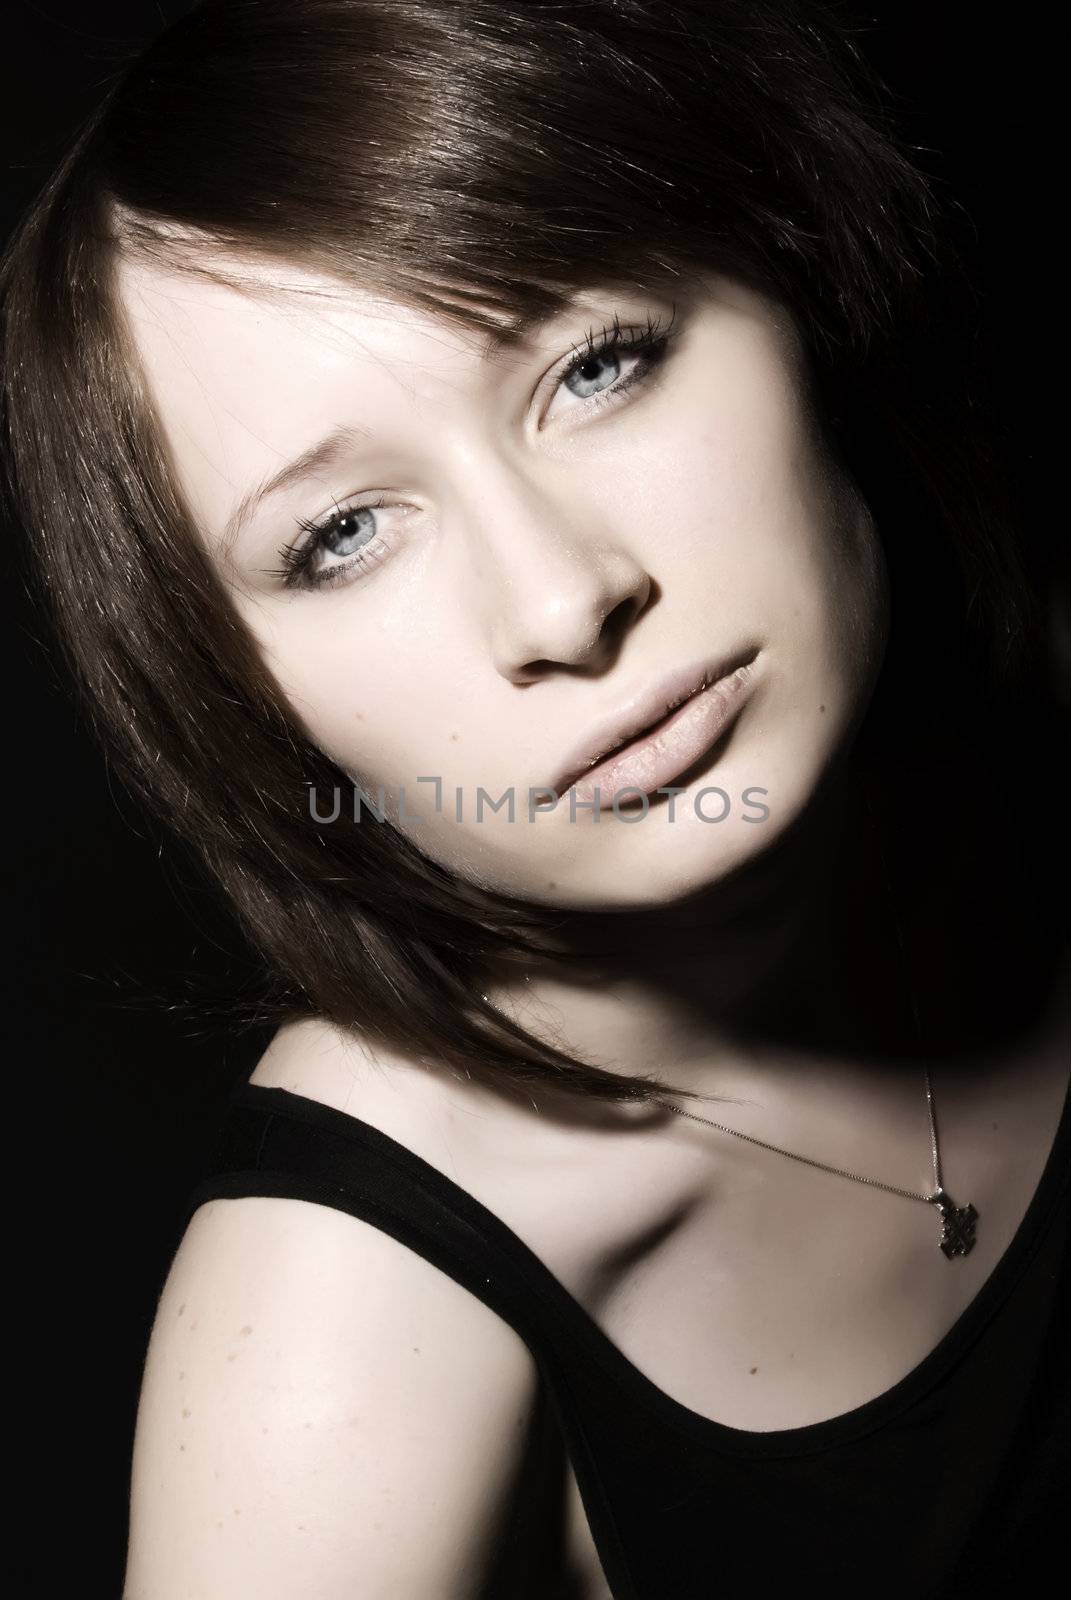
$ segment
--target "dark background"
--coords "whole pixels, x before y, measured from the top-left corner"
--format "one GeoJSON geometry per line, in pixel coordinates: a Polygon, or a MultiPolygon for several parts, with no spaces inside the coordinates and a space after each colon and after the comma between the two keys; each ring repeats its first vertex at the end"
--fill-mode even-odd
{"type": "MultiPolygon", "coordinates": [[[[36,1399],[31,1453],[43,1452],[35,1483],[56,1535],[32,1587],[48,1586],[56,1562],[78,1573],[79,1596],[120,1596],[125,1546],[129,1466],[141,1365],[155,1304],[177,1240],[178,1220],[231,1083],[262,1051],[269,1035],[227,1035],[219,1025],[196,1024],[178,1006],[194,981],[235,994],[253,971],[253,959],[182,848],[147,821],[120,788],[71,710],[52,646],[21,593],[17,529],[4,528],[5,590],[11,601],[14,651],[8,699],[9,790],[17,804],[7,836],[15,877],[9,923],[20,962],[9,1009],[9,1150],[27,1158],[13,1238],[31,1264],[20,1327],[31,1366],[25,1381],[36,1399]]],[[[1052,92],[1042,66],[1054,50],[1040,7],[994,8],[930,3],[839,6],[863,30],[864,49],[895,93],[902,129],[919,163],[968,213],[967,242],[976,279],[985,293],[982,325],[992,384],[1038,576],[1050,595],[1066,558],[1055,478],[1043,471],[1055,452],[1044,449],[1048,411],[1064,387],[1056,340],[1063,323],[1064,293],[1053,280],[1063,264],[1051,239],[1057,164],[1041,116],[1052,92]]],[[[3,231],[6,236],[121,59],[190,7],[183,3],[71,4],[19,0],[5,13],[4,44],[11,81],[5,92],[3,231]]]]}

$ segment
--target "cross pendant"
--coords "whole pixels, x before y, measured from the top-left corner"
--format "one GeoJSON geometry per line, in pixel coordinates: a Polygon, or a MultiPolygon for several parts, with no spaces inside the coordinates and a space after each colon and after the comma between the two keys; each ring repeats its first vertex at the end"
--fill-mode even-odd
{"type": "Polygon", "coordinates": [[[975,1225],[979,1215],[976,1209],[970,1202],[966,1207],[958,1207],[943,1188],[939,1188],[930,1200],[941,1212],[943,1227],[940,1247],[948,1259],[968,1254],[975,1244],[975,1225]]]}

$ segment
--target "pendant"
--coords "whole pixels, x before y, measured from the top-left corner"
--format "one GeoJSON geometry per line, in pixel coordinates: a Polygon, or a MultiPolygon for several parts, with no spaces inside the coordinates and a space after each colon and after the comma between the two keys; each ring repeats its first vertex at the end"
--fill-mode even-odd
{"type": "Polygon", "coordinates": [[[930,1200],[942,1213],[943,1229],[940,1247],[948,1259],[968,1254],[975,1244],[975,1224],[978,1219],[978,1212],[970,1202],[966,1207],[957,1207],[942,1186],[930,1200]]]}

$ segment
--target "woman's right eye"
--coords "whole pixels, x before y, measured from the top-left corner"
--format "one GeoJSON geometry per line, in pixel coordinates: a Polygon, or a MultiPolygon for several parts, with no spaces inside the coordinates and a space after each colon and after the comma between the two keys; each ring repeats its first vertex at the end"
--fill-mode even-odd
{"type": "Polygon", "coordinates": [[[299,523],[306,533],[305,539],[279,551],[282,567],[269,574],[281,578],[285,587],[314,588],[346,581],[351,575],[369,570],[383,560],[390,550],[392,541],[382,533],[376,513],[385,506],[384,497],[371,502],[337,508],[328,516],[318,521],[299,523]]]}

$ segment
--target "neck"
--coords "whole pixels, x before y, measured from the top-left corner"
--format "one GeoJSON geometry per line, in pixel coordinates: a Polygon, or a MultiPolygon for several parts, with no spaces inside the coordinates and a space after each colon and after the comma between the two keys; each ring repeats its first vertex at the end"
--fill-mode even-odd
{"type": "Polygon", "coordinates": [[[827,781],[792,828],[760,856],[715,886],[670,906],[626,912],[569,914],[559,936],[572,960],[492,975],[488,995],[529,1031],[589,1061],[622,1073],[651,1074],[687,1090],[797,1073],[807,1064],[896,1070],[920,1060],[968,1066],[1022,1031],[1044,1004],[1067,954],[1064,936],[1051,917],[1038,916],[1036,881],[1018,859],[1018,826],[1031,826],[966,755],[944,752],[891,774],[850,757],[827,781]]]}

